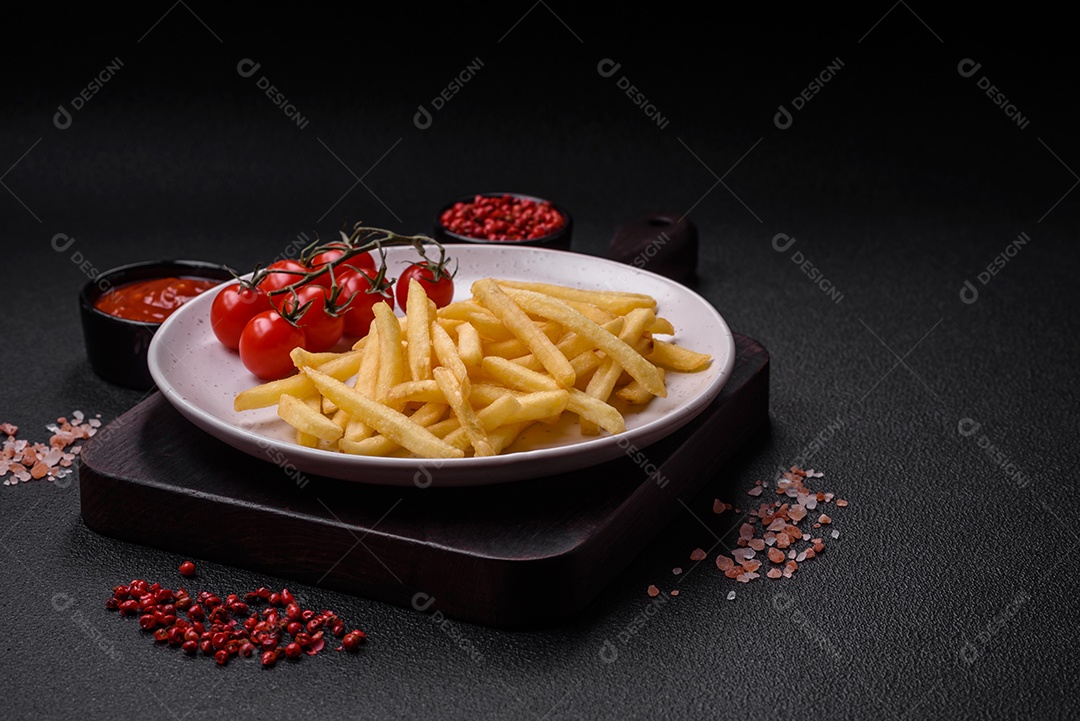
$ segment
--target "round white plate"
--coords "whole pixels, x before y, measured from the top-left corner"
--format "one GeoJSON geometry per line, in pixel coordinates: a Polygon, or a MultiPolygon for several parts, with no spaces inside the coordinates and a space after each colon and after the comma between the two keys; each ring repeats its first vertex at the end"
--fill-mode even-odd
{"type": "MultiPolygon", "coordinates": [[[[602,258],[540,248],[457,245],[448,247],[449,255],[459,261],[455,300],[469,297],[471,282],[484,277],[527,280],[590,288],[646,293],[658,299],[658,314],[669,319],[677,330],[673,341],[714,358],[707,369],[694,373],[667,373],[667,398],[654,398],[644,409],[626,414],[626,432],[616,435],[582,436],[570,421],[553,426],[536,425],[500,456],[441,460],[356,456],[295,445],[293,429],[278,418],[275,407],[237,413],[233,408],[234,395],[260,382],[245,369],[237,354],[220,345],[211,331],[209,313],[214,291],[193,299],[166,320],[154,336],[148,354],[149,368],[158,388],[180,413],[209,434],[253,456],[290,470],[373,484],[460,486],[486,485],[555,474],[598,464],[625,454],[632,454],[687,424],[715,398],[732,372],[735,354],[732,332],[715,308],[697,293],[663,276],[602,258]]],[[[388,248],[387,259],[392,272],[416,257],[412,248],[388,248]]]]}

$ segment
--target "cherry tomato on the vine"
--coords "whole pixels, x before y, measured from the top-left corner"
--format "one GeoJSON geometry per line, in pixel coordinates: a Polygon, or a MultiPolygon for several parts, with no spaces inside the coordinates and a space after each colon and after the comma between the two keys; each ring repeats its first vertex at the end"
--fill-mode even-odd
{"type": "MultiPolygon", "coordinates": [[[[341,275],[349,268],[367,272],[374,276],[377,269],[375,261],[370,253],[361,253],[348,258],[334,267],[334,275],[340,281],[341,275]]],[[[348,246],[336,245],[312,257],[308,265],[313,271],[341,258],[348,246]]],[[[314,283],[327,287],[331,286],[330,273],[315,277],[314,283]]]]}
{"type": "Polygon", "coordinates": [[[290,354],[294,348],[305,344],[305,333],[274,310],[266,310],[253,317],[244,328],[239,343],[240,357],[246,368],[261,380],[273,380],[291,375],[295,370],[290,354]]]}
{"type": "Polygon", "coordinates": [[[309,304],[297,323],[304,332],[305,338],[304,349],[314,352],[321,352],[329,350],[339,341],[344,331],[345,319],[341,316],[334,316],[327,312],[327,305],[329,291],[320,285],[308,285],[300,288],[295,298],[290,294],[282,294],[285,299],[281,307],[288,313],[309,304]]]}
{"type": "Polygon", "coordinates": [[[271,308],[270,301],[263,290],[239,283],[226,286],[219,291],[213,301],[210,315],[213,332],[222,344],[234,351],[239,349],[240,337],[248,321],[257,314],[271,308]]]}
{"type": "Polygon", "coordinates": [[[430,264],[424,263],[413,263],[408,266],[398,279],[396,283],[396,294],[399,307],[405,308],[407,304],[409,281],[414,278],[420,282],[429,298],[440,308],[449,304],[452,300],[454,293],[454,283],[451,275],[444,267],[437,272],[438,277],[430,264]]]}
{"type": "Polygon", "coordinates": [[[382,301],[387,302],[392,309],[394,305],[394,297],[387,283],[380,289],[376,288],[374,273],[369,274],[351,270],[337,280],[342,289],[340,297],[341,302],[349,302],[343,315],[345,322],[344,333],[355,336],[366,336],[374,317],[373,306],[382,301]]]}
{"type": "MultiPolygon", "coordinates": [[[[267,269],[275,272],[270,272],[257,286],[267,293],[283,288],[294,283],[302,280],[309,269],[298,260],[292,259],[283,259],[270,264],[267,269]]],[[[285,293],[274,297],[273,300],[280,301],[285,293]]]]}

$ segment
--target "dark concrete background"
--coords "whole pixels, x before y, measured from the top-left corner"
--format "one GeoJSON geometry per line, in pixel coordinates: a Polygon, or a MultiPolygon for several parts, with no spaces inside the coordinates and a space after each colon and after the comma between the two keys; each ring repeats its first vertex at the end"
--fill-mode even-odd
{"type": "MultiPolygon", "coordinates": [[[[332,653],[268,673],[246,662],[220,669],[156,647],[101,607],[111,585],[137,576],[175,581],[176,555],[95,536],[80,521],[77,488],[34,483],[0,490],[0,685],[13,717],[111,717],[134,710],[159,715],[521,718],[640,717],[1074,717],[1075,522],[1077,293],[1076,109],[1069,22],[1033,11],[939,10],[902,3],[851,10],[651,7],[648,16],[614,7],[599,15],[551,3],[338,12],[307,7],[283,13],[252,5],[221,9],[189,2],[119,11],[86,7],[79,16],[46,6],[9,10],[0,177],[0,286],[6,291],[0,416],[40,439],[44,424],[77,408],[113,419],[142,397],[99,381],[85,362],[74,298],[86,278],[72,254],[100,270],[137,260],[183,255],[247,267],[280,253],[300,232],[328,234],[354,219],[409,232],[426,231],[442,201],[478,190],[509,189],[552,197],[575,214],[577,250],[600,255],[616,226],[648,210],[687,212],[702,234],[700,290],[736,330],[761,340],[773,356],[771,433],[726,469],[580,619],[544,632],[510,633],[460,624],[456,629],[482,656],[476,662],[423,614],[312,588],[297,589],[312,605],[333,607],[368,630],[372,642],[360,659],[332,653]],[[850,499],[834,548],[781,586],[732,584],[706,562],[679,582],[681,593],[650,615],[644,589],[731,528],[708,512],[714,495],[738,501],[753,484],[799,456],[818,439],[810,464],[826,471],[822,486],[850,499]],[[844,65],[782,131],[772,118],[837,57],[844,65]],[[484,65],[421,131],[412,117],[477,58],[484,65]],[[117,57],[123,66],[60,130],[52,118],[117,57]],[[299,129],[256,86],[264,75],[309,121],[299,129]],[[1019,128],[977,86],[985,75],[1030,121],[1019,128]],[[669,121],[660,129],[616,85],[625,75],[669,121]],[[984,285],[977,278],[1022,232],[1031,239],[984,285]],[[791,261],[796,251],[839,291],[838,303],[791,261]],[[72,616],[77,610],[117,654],[104,653],[72,616]],[[51,247],[58,232],[77,239],[63,254],[51,247]],[[596,70],[607,57],[622,65],[610,79],[596,70]],[[244,58],[261,64],[252,78],[236,72],[244,58]],[[957,65],[969,57],[982,67],[965,79],[957,65]],[[980,291],[974,304],[960,299],[965,280],[980,291]],[[54,610],[56,593],[77,599],[68,611],[54,610]],[[600,657],[606,641],[620,651],[612,664],[600,657]],[[778,233],[797,239],[781,252],[778,233]]],[[[199,582],[220,592],[285,581],[203,562],[199,582]]]]}

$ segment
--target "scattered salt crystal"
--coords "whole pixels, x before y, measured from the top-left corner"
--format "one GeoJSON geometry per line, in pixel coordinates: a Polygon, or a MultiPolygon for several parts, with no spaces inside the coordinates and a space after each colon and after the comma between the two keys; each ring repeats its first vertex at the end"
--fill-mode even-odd
{"type": "Polygon", "coordinates": [[[659,589],[654,585],[650,585],[647,589],[647,594],[651,597],[656,597],[659,593],[659,589]]]}
{"type": "Polygon", "coordinates": [[[775,519],[766,529],[773,532],[782,531],[787,525],[783,519],[775,519]]]}
{"type": "Polygon", "coordinates": [[[756,554],[753,549],[745,548],[739,548],[732,551],[732,555],[738,563],[742,563],[753,558],[756,554]]]}
{"type": "Polygon", "coordinates": [[[818,522],[824,525],[830,524],[832,519],[826,514],[821,514],[818,520],[818,522]]]}
{"type": "Polygon", "coordinates": [[[702,560],[706,557],[706,553],[703,549],[699,548],[695,548],[690,555],[690,559],[693,561],[698,561],[702,560]]]}
{"type": "Polygon", "coordinates": [[[836,503],[837,507],[846,507],[849,505],[847,500],[843,499],[838,499],[836,503]]]}
{"type": "Polygon", "coordinates": [[[93,428],[99,428],[102,424],[99,418],[93,418],[88,421],[89,425],[93,428]]]}
{"type": "Polygon", "coordinates": [[[682,568],[680,567],[676,567],[671,570],[674,575],[678,575],[682,573],[682,568]]]}
{"type": "Polygon", "coordinates": [[[734,600],[736,596],[736,592],[733,590],[728,593],[726,597],[728,601],[734,600]]]}
{"type": "Polygon", "coordinates": [[[795,558],[796,561],[801,563],[802,562],[807,558],[807,554],[806,551],[802,551],[798,553],[798,554],[795,558]]]}
{"type": "Polygon", "coordinates": [[[774,579],[774,580],[779,578],[783,575],[781,570],[777,568],[771,568],[766,574],[769,579],[774,579]]]}
{"type": "Polygon", "coordinates": [[[84,413],[80,410],[75,410],[72,414],[76,421],[81,422],[85,418],[84,413]]]}
{"type": "Polygon", "coordinates": [[[766,543],[763,539],[757,538],[753,538],[748,543],[749,547],[756,551],[762,551],[765,549],[766,543]]]}
{"type": "Polygon", "coordinates": [[[674,597],[679,595],[679,591],[678,589],[674,589],[670,591],[670,595],[674,597]]]}
{"type": "Polygon", "coordinates": [[[831,531],[830,536],[834,539],[836,539],[840,536],[839,531],[835,529],[831,531]]]}
{"type": "Polygon", "coordinates": [[[761,486],[755,486],[748,491],[748,495],[756,497],[762,494],[763,490],[761,486]]]}

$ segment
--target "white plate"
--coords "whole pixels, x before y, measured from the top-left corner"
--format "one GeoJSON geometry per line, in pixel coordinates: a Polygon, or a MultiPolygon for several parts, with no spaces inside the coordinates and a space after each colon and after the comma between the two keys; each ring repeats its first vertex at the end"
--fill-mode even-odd
{"type": "MultiPolygon", "coordinates": [[[[554,474],[602,463],[660,440],[692,420],[715,398],[729,377],[736,357],[731,330],[713,306],[698,294],[665,277],[627,265],[587,255],[536,248],[461,245],[449,247],[450,255],[459,260],[455,299],[469,298],[471,282],[482,277],[517,279],[650,294],[658,300],[658,313],[671,320],[676,330],[675,342],[714,356],[711,365],[701,372],[667,374],[668,398],[654,398],[643,410],[626,414],[626,431],[620,435],[581,436],[575,424],[539,425],[500,456],[439,461],[391,457],[361,457],[295,445],[293,430],[276,416],[276,407],[242,412],[233,411],[233,398],[238,392],[259,382],[245,369],[238,356],[221,345],[210,330],[209,311],[214,292],[196,297],[167,319],[154,336],[148,354],[149,369],[159,389],[181,414],[211,435],[251,455],[284,468],[358,482],[389,485],[452,486],[486,485],[554,474]]],[[[387,257],[391,270],[416,257],[411,248],[388,248],[387,257]]]]}

